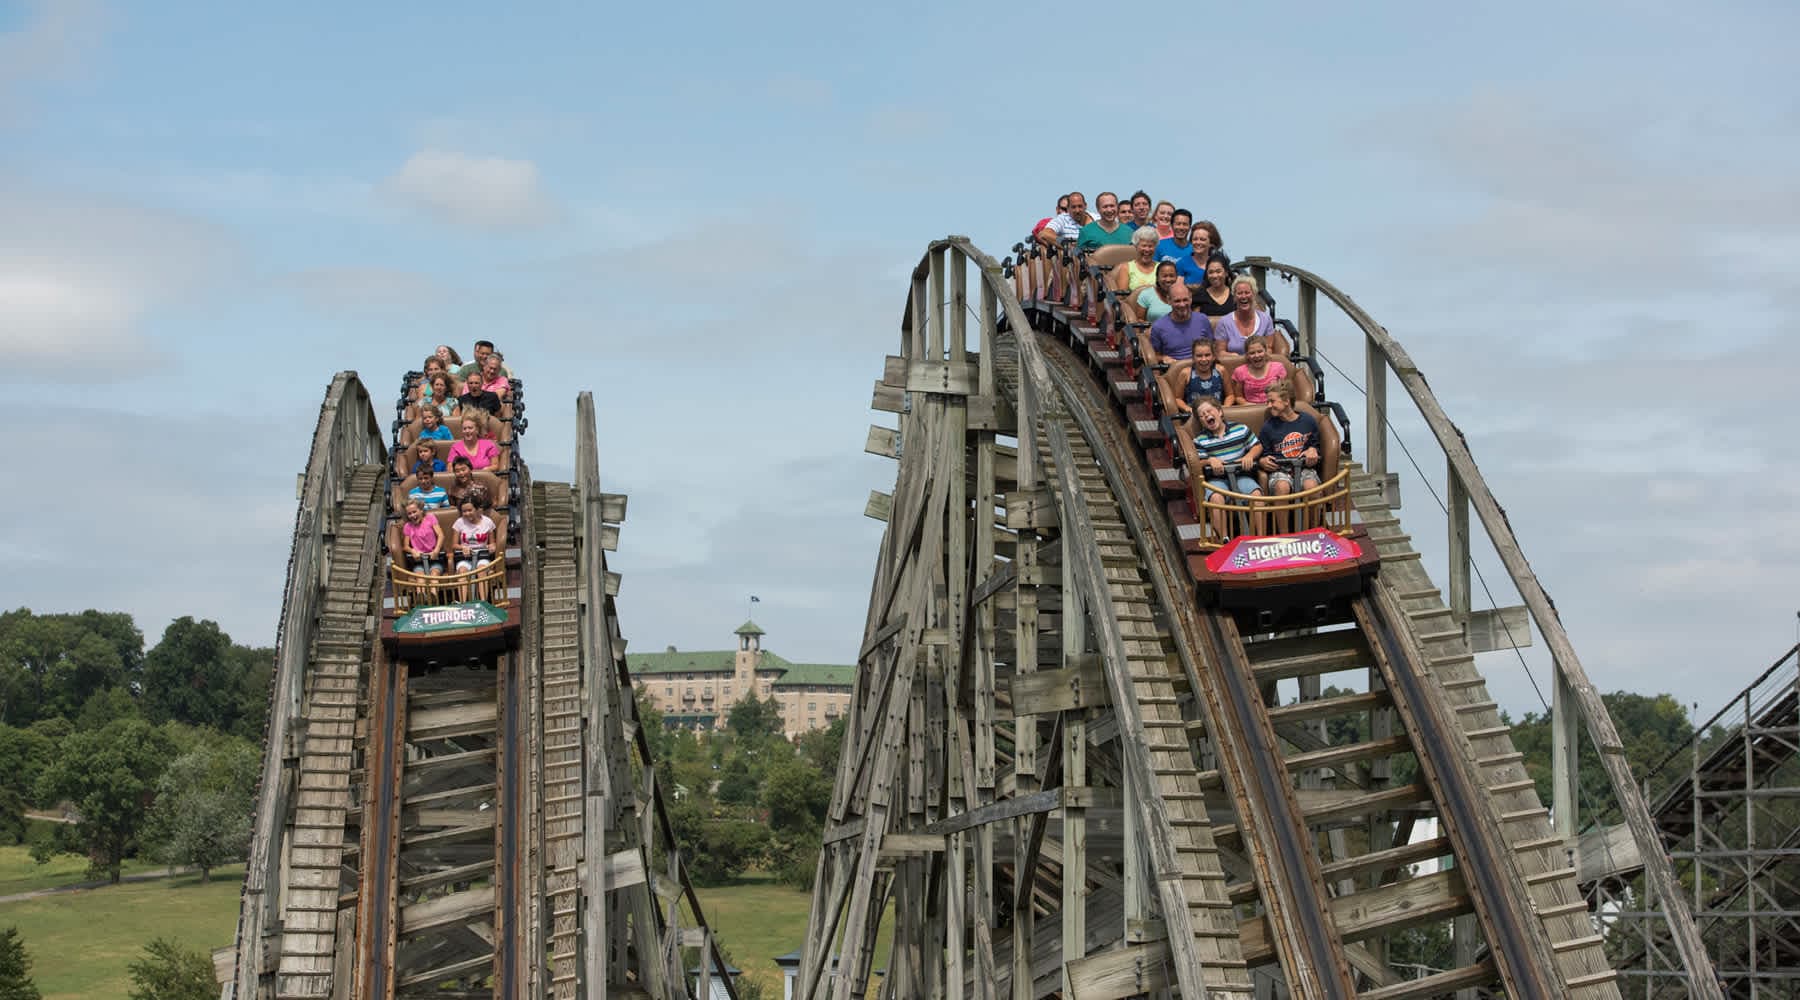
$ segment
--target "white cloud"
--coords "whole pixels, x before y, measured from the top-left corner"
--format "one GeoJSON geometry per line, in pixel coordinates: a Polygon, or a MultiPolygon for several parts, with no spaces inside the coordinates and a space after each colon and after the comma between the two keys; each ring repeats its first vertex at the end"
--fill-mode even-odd
{"type": "Polygon", "coordinates": [[[474,156],[466,153],[433,149],[415,153],[385,184],[392,194],[446,223],[473,228],[496,230],[530,227],[548,222],[555,212],[550,200],[543,190],[537,166],[529,160],[474,156]]]}
{"type": "Polygon", "coordinates": [[[19,379],[82,383],[107,381],[139,372],[161,354],[142,331],[143,321],[157,309],[182,300],[219,279],[232,266],[228,237],[204,222],[115,200],[34,189],[0,180],[0,349],[19,363],[0,367],[0,381],[19,379]]]}

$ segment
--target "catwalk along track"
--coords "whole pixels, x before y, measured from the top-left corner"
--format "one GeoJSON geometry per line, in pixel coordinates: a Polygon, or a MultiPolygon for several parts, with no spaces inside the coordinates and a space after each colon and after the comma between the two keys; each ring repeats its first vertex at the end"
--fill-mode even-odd
{"type": "MultiPolygon", "coordinates": [[[[899,423],[871,428],[868,449],[899,460],[895,490],[871,495],[867,512],[885,523],[796,997],[1200,998],[1620,997],[1620,978],[1577,878],[1573,755],[1583,737],[1598,746],[1632,837],[1645,845],[1644,886],[1667,904],[1666,932],[1684,962],[1691,996],[1721,995],[1603,707],[1466,446],[1406,353],[1348,297],[1309,271],[1261,257],[1238,262],[1272,313],[1271,276],[1297,282],[1293,321],[1275,321],[1297,411],[1317,421],[1318,448],[1285,464],[1294,492],[1214,476],[1144,337],[1128,323],[1107,277],[1132,248],[1020,247],[1002,264],[957,236],[933,243],[912,275],[897,355],[888,357],[872,403],[899,423]],[[1398,380],[1436,440],[1450,481],[1448,594],[1437,587],[1398,518],[1400,479],[1386,468],[1389,376],[1398,380]],[[1546,809],[1476,666],[1475,654],[1528,643],[1535,627],[1556,663],[1557,800],[1546,809]],[[1367,366],[1361,452],[1353,461],[1350,411],[1324,388],[1319,298],[1341,312],[1332,349],[1367,366]],[[1483,528],[1523,607],[1471,608],[1471,524],[1483,528]]],[[[1224,407],[1223,425],[1281,420],[1262,405],[1224,407]]]]}
{"type": "Polygon", "coordinates": [[[576,483],[534,482],[524,459],[524,385],[512,378],[497,413],[476,415],[474,449],[492,453],[485,469],[453,482],[488,530],[465,551],[450,548],[452,512],[407,511],[423,386],[416,372],[403,378],[392,424],[385,434],[361,379],[349,371],[333,379],[323,403],[303,484],[285,593],[267,741],[236,944],[214,956],[226,1000],[290,1000],[680,998],[736,989],[712,974],[724,966],[674,840],[631,691],[606,552],[616,547],[627,499],[600,488],[593,402],[585,392],[577,401],[576,483]],[[437,565],[416,558],[403,531],[441,517],[437,565]]]}

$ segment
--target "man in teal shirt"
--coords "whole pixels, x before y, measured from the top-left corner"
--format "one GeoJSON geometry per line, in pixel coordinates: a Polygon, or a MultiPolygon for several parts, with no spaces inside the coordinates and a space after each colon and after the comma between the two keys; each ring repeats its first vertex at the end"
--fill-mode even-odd
{"type": "Polygon", "coordinates": [[[1119,219],[1119,204],[1116,194],[1102,191],[1096,198],[1096,206],[1101,216],[1082,227],[1077,245],[1080,251],[1090,251],[1100,246],[1113,244],[1130,245],[1133,231],[1119,219]]]}

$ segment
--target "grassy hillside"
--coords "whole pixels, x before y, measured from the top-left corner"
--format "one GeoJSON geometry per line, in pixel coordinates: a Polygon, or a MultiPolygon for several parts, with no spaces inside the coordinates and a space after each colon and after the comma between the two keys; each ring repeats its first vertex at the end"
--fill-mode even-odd
{"type": "Polygon", "coordinates": [[[143,945],[156,936],[168,937],[204,953],[230,942],[235,932],[242,866],[216,872],[212,883],[202,886],[197,875],[62,893],[0,905],[0,926],[18,926],[34,961],[34,977],[46,1000],[108,1000],[125,997],[129,989],[128,963],[140,957],[143,945]]]}

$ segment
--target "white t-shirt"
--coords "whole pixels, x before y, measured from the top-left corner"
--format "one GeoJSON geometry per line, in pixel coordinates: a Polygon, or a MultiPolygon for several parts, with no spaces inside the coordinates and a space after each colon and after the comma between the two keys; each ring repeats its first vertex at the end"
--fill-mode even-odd
{"type": "Polygon", "coordinates": [[[479,515],[477,520],[472,522],[460,517],[454,522],[453,527],[457,534],[460,545],[466,548],[493,548],[495,529],[494,522],[487,515],[479,515]]]}

